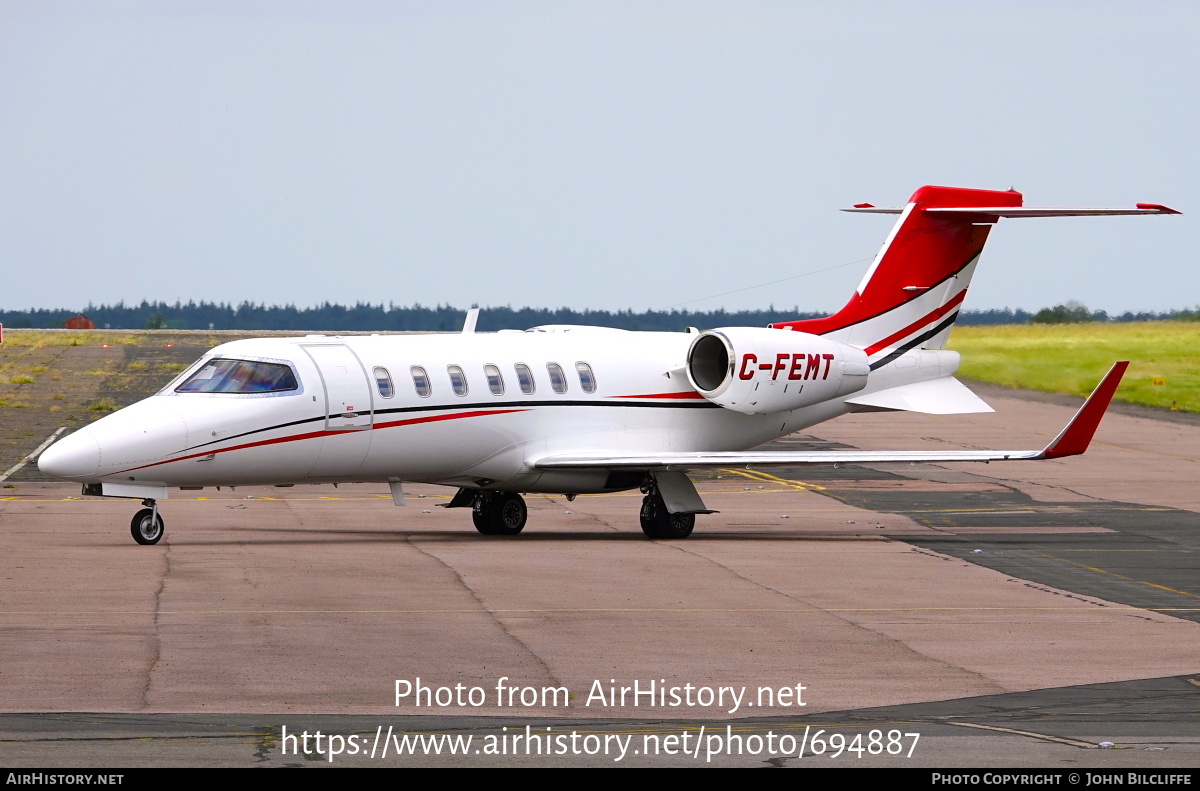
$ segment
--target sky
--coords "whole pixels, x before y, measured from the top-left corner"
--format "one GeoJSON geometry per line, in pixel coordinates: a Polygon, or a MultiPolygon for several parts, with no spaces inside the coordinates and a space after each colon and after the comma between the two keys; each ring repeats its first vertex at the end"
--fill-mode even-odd
{"type": "Polygon", "coordinates": [[[1200,46],[1200,2],[703,2],[478,2],[130,1],[0,0],[0,309],[149,301],[499,305],[619,310],[797,307],[802,311],[837,310],[857,285],[895,218],[839,213],[854,202],[899,206],[922,184],[1021,190],[1028,206],[1122,206],[1154,201],[1182,210],[1185,216],[1002,220],[991,236],[965,308],[1036,308],[1071,300],[1111,312],[1200,306],[1195,248],[1200,214],[1200,46]]]}

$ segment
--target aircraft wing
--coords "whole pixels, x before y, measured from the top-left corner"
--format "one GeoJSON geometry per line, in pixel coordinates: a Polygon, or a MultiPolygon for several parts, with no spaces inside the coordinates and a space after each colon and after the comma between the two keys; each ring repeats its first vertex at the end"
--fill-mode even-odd
{"type": "Polygon", "coordinates": [[[983,462],[1013,460],[1043,460],[1081,454],[1087,449],[1129,363],[1116,362],[1073,418],[1054,440],[1041,450],[884,451],[769,451],[658,453],[637,455],[581,454],[545,457],[533,462],[536,469],[560,469],[613,468],[656,470],[749,466],[795,466],[813,464],[842,464],[908,462],[983,462]]]}

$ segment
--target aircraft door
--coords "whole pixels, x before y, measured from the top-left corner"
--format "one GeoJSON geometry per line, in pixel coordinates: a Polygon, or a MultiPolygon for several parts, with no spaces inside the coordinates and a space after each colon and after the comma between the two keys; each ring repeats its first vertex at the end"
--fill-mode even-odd
{"type": "Polygon", "coordinates": [[[304,349],[317,366],[325,392],[326,431],[369,430],[373,424],[373,401],[366,370],[353,352],[345,345],[304,345],[304,349]]]}
{"type": "Polygon", "coordinates": [[[301,346],[316,365],[324,390],[326,420],[324,430],[331,433],[322,438],[321,449],[307,477],[342,477],[354,474],[361,467],[369,449],[373,424],[373,395],[366,369],[351,349],[343,344],[305,344],[301,346]]]}

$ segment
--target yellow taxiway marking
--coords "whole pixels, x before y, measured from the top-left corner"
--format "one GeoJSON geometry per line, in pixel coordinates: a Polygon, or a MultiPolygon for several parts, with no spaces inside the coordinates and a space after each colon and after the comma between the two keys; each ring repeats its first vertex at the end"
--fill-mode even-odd
{"type": "Polygon", "coordinates": [[[752,480],[780,485],[802,491],[824,491],[825,487],[810,483],[782,478],[760,470],[722,468],[721,472],[737,475],[752,480]]]}
{"type": "Polygon", "coordinates": [[[1048,553],[1037,553],[1043,557],[1076,566],[1083,569],[1164,591],[1193,598],[1200,598],[1200,595],[1137,579],[1096,567],[1060,558],[1048,553]]]}
{"type": "MultiPolygon", "coordinates": [[[[994,513],[999,515],[1016,514],[1032,514],[1052,512],[1073,512],[1085,510],[1076,505],[1045,505],[1039,504],[1039,508],[1031,509],[1025,506],[1016,506],[1007,509],[994,506],[983,508],[914,509],[895,512],[903,515],[913,514],[944,513],[983,514],[994,513]]],[[[1131,506],[1127,507],[1109,507],[1105,510],[1118,511],[1133,511],[1142,512],[1169,511],[1174,510],[1166,507],[1146,506],[1131,506]]]]}
{"type": "Polygon", "coordinates": [[[1057,549],[1056,552],[1173,552],[1178,552],[1189,553],[1196,550],[1184,547],[1177,547],[1169,549],[1102,549],[1098,548],[1090,549],[1057,549]]]}
{"type": "Polygon", "coordinates": [[[1200,458],[1152,450],[1146,450],[1104,443],[1093,443],[1096,445],[1102,447],[1136,453],[1161,456],[1180,459],[1193,462],[1200,462],[1200,458]]]}

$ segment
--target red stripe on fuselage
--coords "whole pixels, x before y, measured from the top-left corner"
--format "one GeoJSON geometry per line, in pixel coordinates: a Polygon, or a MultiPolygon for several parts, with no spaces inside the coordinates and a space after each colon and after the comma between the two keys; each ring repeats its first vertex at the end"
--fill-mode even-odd
{"type": "Polygon", "coordinates": [[[964,300],[967,289],[963,290],[948,302],[920,319],[886,338],[873,344],[865,349],[865,353],[869,356],[892,345],[896,342],[912,334],[926,325],[942,317],[958,306],[964,300]]]}
{"type": "MultiPolygon", "coordinates": [[[[484,410],[446,415],[434,415],[374,424],[373,429],[388,428],[399,426],[441,421],[461,418],[504,414],[528,411],[525,407],[518,409],[484,410]]],[[[332,432],[336,434],[345,432],[332,432]]]]}
{"type": "MultiPolygon", "coordinates": [[[[120,474],[170,463],[255,447],[265,446],[327,436],[345,435],[353,432],[353,430],[334,431],[322,430],[283,437],[257,441],[215,450],[202,452],[119,471],[111,474],[120,474]]],[[[528,411],[527,409],[506,409],[468,412],[443,415],[432,415],[402,420],[374,424],[371,428],[378,429],[488,415],[494,415],[528,411]]]]}

